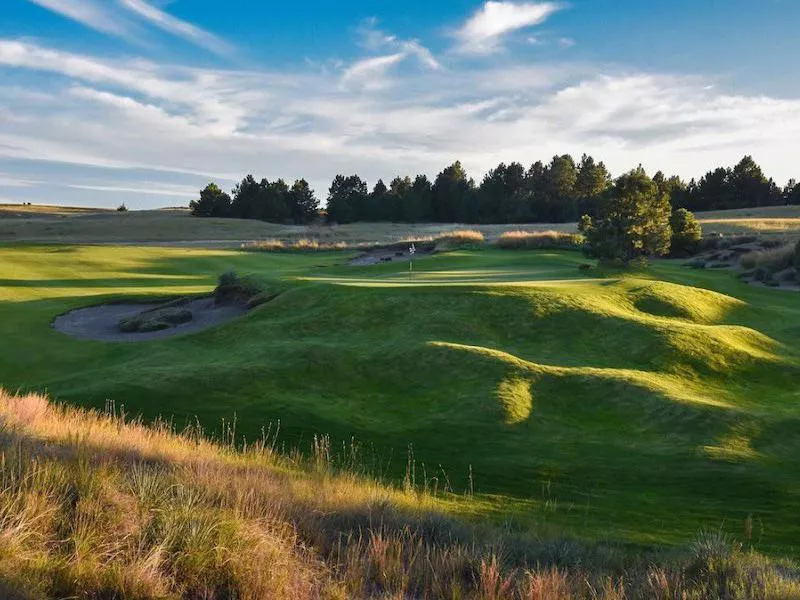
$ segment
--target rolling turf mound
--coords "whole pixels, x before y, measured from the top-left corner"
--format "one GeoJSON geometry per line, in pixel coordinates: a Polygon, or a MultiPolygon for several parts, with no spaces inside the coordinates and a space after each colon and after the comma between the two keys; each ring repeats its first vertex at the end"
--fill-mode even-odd
{"type": "Polygon", "coordinates": [[[751,542],[768,552],[791,548],[800,532],[795,516],[799,496],[800,402],[800,306],[795,295],[750,287],[721,272],[696,272],[665,261],[642,273],[579,271],[583,256],[569,252],[461,251],[419,259],[411,275],[405,265],[347,266],[348,254],[278,255],[176,249],[11,247],[0,250],[7,274],[0,284],[0,335],[6,340],[0,378],[7,389],[46,390],[58,399],[101,408],[110,397],[131,413],[172,418],[177,425],[198,420],[210,430],[235,417],[237,436],[258,437],[263,427],[280,422],[279,439],[288,446],[308,446],[314,433],[330,434],[333,448],[349,447],[353,437],[361,444],[360,459],[373,471],[397,481],[411,476],[438,488],[475,491],[465,510],[518,525],[570,532],[581,537],[639,543],[683,543],[703,528],[725,527],[739,535],[749,521],[751,542]],[[234,322],[191,335],[133,345],[75,340],[50,329],[55,315],[107,299],[208,293],[219,273],[232,270],[252,275],[279,296],[234,322]]]}

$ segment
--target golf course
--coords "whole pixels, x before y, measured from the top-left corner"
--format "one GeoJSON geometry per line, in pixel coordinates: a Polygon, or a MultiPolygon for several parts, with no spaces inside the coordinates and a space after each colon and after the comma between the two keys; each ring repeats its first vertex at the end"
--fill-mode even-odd
{"type": "Polygon", "coordinates": [[[239,250],[156,247],[8,244],[0,246],[0,340],[0,383],[10,393],[42,393],[55,402],[102,410],[110,402],[147,423],[162,418],[179,430],[199,423],[208,436],[230,435],[238,447],[268,435],[282,454],[309,453],[324,438],[333,464],[345,464],[390,486],[412,485],[441,500],[444,511],[457,518],[490,522],[517,530],[632,548],[686,547],[701,531],[722,531],[759,552],[778,557],[795,553],[800,529],[796,516],[800,500],[800,295],[746,284],[726,270],[692,270],[680,260],[657,260],[643,270],[599,267],[575,250],[514,251],[491,248],[459,249],[416,258],[411,271],[406,261],[366,266],[350,266],[354,252],[256,252],[239,250]],[[101,342],[71,337],[51,327],[56,318],[75,309],[113,302],[151,302],[212,293],[220,274],[232,271],[255,280],[271,299],[235,319],[195,333],[142,342],[101,342]]]}

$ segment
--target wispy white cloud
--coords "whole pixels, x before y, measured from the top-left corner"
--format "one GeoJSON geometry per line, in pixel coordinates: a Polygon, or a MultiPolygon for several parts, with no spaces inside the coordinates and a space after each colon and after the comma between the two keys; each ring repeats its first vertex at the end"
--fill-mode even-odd
{"type": "Polygon", "coordinates": [[[38,182],[25,179],[21,179],[13,175],[7,175],[0,172],[0,187],[29,187],[36,184],[38,182]]]}
{"type": "Polygon", "coordinates": [[[376,90],[386,87],[387,83],[384,78],[388,69],[404,60],[407,56],[404,52],[399,52],[394,54],[372,57],[359,60],[352,64],[343,71],[342,79],[342,83],[346,85],[351,84],[360,84],[363,88],[376,90]]]}
{"type": "Polygon", "coordinates": [[[562,7],[558,4],[553,2],[540,2],[532,3],[489,0],[467,20],[455,34],[458,43],[457,50],[464,53],[475,54],[490,54],[502,49],[502,42],[504,37],[514,32],[541,24],[562,7]]]}
{"type": "Polygon", "coordinates": [[[113,11],[113,5],[111,1],[100,3],[89,0],[28,0],[31,2],[90,28],[110,35],[127,39],[132,39],[132,33],[130,29],[130,23],[119,18],[113,11]]]}
{"type": "Polygon", "coordinates": [[[220,55],[229,55],[233,53],[233,48],[223,40],[209,32],[190,23],[173,16],[143,0],[28,0],[33,3],[97,31],[138,44],[142,42],[143,24],[149,24],[171,35],[175,36],[220,55]]]}
{"type": "Polygon", "coordinates": [[[410,58],[415,58],[420,65],[430,70],[439,70],[443,67],[430,50],[415,39],[403,40],[394,35],[381,30],[377,26],[377,19],[371,18],[364,20],[358,30],[360,38],[360,46],[370,53],[390,51],[390,53],[358,59],[343,70],[342,81],[344,85],[356,85],[365,90],[378,90],[387,88],[392,84],[387,77],[389,69],[410,58]]]}
{"type": "Polygon", "coordinates": [[[230,55],[234,51],[231,46],[216,36],[192,24],[171,15],[149,4],[143,0],[120,0],[122,5],[140,17],[157,27],[171,34],[203,47],[215,53],[222,55],[230,55]]]}
{"type": "Polygon", "coordinates": [[[64,187],[75,190],[82,190],[104,192],[119,192],[135,194],[149,193],[158,196],[162,196],[184,198],[191,197],[197,193],[197,188],[187,185],[180,185],[170,186],[159,183],[155,187],[149,186],[144,190],[142,186],[108,185],[102,185],[81,183],[79,184],[66,184],[64,187]]]}
{"type": "MultiPolygon", "coordinates": [[[[14,88],[0,86],[0,114],[13,114],[0,129],[0,170],[6,179],[45,181],[47,170],[30,170],[36,177],[17,173],[7,165],[15,161],[39,161],[116,169],[107,179],[68,182],[112,205],[122,200],[136,207],[134,173],[148,169],[142,185],[171,192],[149,196],[154,204],[174,203],[183,193],[191,200],[191,186],[212,177],[230,181],[250,171],[271,178],[308,178],[322,195],[336,172],[357,172],[371,181],[401,173],[435,173],[458,157],[476,178],[501,161],[532,162],[559,153],[591,152],[617,173],[639,163],[690,177],[720,164],[728,164],[751,152],[778,181],[795,176],[794,145],[800,134],[800,99],[724,94],[704,78],[611,70],[569,63],[535,64],[510,60],[448,65],[448,69],[402,64],[412,55],[384,40],[369,51],[381,54],[353,62],[347,70],[317,68],[258,71],[201,68],[76,54],[17,40],[0,40],[0,74],[15,69],[14,88]],[[167,188],[151,173],[161,173],[165,181],[180,173],[183,188],[167,188]],[[364,89],[364,82],[385,80],[390,72],[392,86],[364,89]],[[28,91],[23,74],[30,72],[56,75],[30,78],[28,91]]],[[[51,198],[52,188],[14,187],[32,201],[37,190],[51,198]]],[[[51,186],[63,181],[61,174],[52,176],[51,186]]]]}

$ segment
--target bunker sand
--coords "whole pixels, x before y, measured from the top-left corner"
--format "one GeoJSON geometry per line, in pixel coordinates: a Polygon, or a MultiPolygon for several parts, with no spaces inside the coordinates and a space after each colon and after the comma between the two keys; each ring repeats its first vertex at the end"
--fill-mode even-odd
{"type": "Polygon", "coordinates": [[[98,305],[74,310],[59,316],[52,323],[53,328],[65,334],[82,339],[109,342],[139,342],[163,339],[198,332],[221,324],[241,316],[248,311],[245,307],[234,305],[217,305],[212,298],[207,297],[189,301],[184,306],[192,312],[192,320],[160,331],[142,332],[122,332],[119,326],[120,320],[133,317],[145,311],[160,307],[161,303],[122,303],[98,305]]]}

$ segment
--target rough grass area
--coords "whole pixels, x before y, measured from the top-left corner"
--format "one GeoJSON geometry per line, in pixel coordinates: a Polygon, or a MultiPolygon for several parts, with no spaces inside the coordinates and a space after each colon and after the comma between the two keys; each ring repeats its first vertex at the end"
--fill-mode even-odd
{"type": "Polygon", "coordinates": [[[793,266],[794,258],[795,244],[786,244],[775,248],[763,249],[742,255],[740,259],[740,263],[743,268],[748,269],[764,268],[774,272],[780,271],[793,266]]]}
{"type": "Polygon", "coordinates": [[[610,545],[587,546],[565,539],[544,539],[534,531],[520,531],[447,516],[446,505],[468,502],[470,498],[436,495],[409,484],[403,489],[384,486],[335,461],[328,440],[319,437],[309,460],[279,454],[270,435],[237,450],[234,424],[225,429],[224,439],[211,443],[194,427],[176,435],[164,421],[148,428],[111,407],[102,414],[53,405],[39,395],[11,395],[0,390],[0,481],[0,593],[5,599],[90,598],[264,598],[294,600],[325,598],[447,598],[507,600],[630,599],[672,598],[706,600],[725,598],[781,599],[800,596],[799,569],[795,563],[770,561],[718,531],[699,534],[689,546],[669,555],[651,551],[629,556],[610,545]]]}
{"type": "Polygon", "coordinates": [[[327,242],[314,239],[301,238],[297,240],[285,242],[279,239],[270,239],[243,243],[242,248],[246,250],[251,250],[269,252],[306,252],[355,250],[359,245],[353,246],[344,241],[336,242],[327,242]]]}
{"type": "Polygon", "coordinates": [[[235,418],[237,438],[258,439],[263,427],[280,422],[277,446],[309,448],[314,435],[329,434],[334,450],[358,441],[364,467],[388,481],[402,483],[411,457],[418,486],[472,494],[450,508],[457,515],[585,541],[607,540],[635,549],[654,546],[686,547],[700,530],[720,530],[771,556],[792,552],[800,533],[796,515],[800,444],[800,306],[796,294],[746,285],[727,272],[685,269],[680,262],[656,261],[648,271],[578,270],[587,260],[577,251],[510,252],[491,248],[436,254],[408,263],[350,267],[348,253],[263,253],[190,249],[21,245],[0,248],[0,380],[8,390],[47,391],[57,400],[101,409],[109,398],[148,420],[162,416],[181,426],[198,421],[210,431],[235,418]],[[191,335],[135,344],[101,343],[70,338],[50,328],[51,319],[70,310],[111,300],[148,300],[210,292],[226,270],[250,276],[281,295],[237,320],[191,335]]]}
{"type": "Polygon", "coordinates": [[[495,242],[496,247],[504,249],[528,250],[539,249],[579,249],[583,244],[583,236],[578,234],[553,231],[521,231],[505,231],[495,242]]]}
{"type": "Polygon", "coordinates": [[[475,248],[482,246],[485,242],[485,237],[482,232],[472,229],[465,229],[461,230],[456,230],[445,233],[438,236],[434,239],[437,249],[446,251],[449,250],[475,248]]]}

